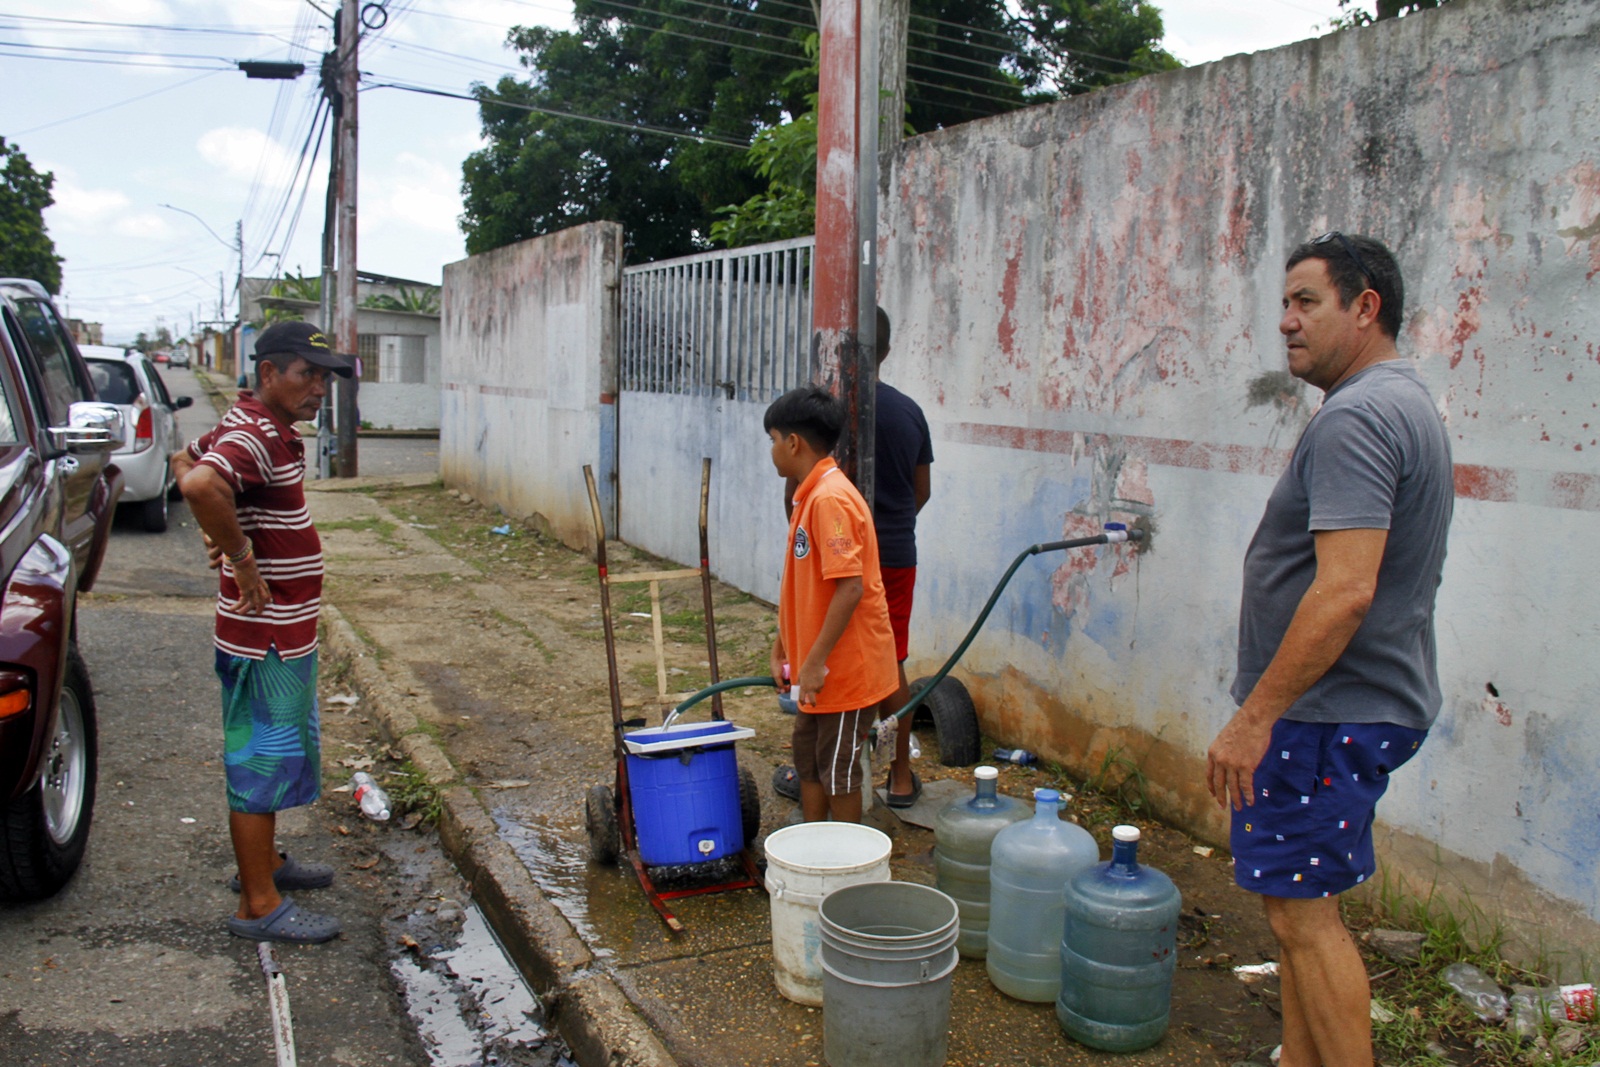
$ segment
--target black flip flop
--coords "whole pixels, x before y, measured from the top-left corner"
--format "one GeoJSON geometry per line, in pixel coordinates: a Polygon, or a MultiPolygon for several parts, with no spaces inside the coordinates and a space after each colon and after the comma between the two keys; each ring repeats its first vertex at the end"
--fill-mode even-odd
{"type": "Polygon", "coordinates": [[[892,770],[884,788],[887,807],[898,809],[905,809],[913,807],[922,794],[923,785],[917,773],[912,770],[912,788],[910,793],[897,794],[890,791],[892,780],[892,770]]]}

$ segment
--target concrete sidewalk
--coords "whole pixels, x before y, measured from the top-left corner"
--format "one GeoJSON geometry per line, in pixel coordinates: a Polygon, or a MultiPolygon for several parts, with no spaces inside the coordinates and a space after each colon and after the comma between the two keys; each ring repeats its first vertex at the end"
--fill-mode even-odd
{"type": "MultiPolygon", "coordinates": [[[[609,702],[593,563],[513,522],[510,535],[493,532],[507,520],[432,483],[308,482],[310,504],[328,555],[325,653],[330,671],[346,665],[366,711],[442,792],[441,836],[512,955],[540,992],[555,1025],[582,1064],[812,1067],[822,1064],[822,1012],[785,1001],[772,983],[768,900],[756,889],[675,901],[687,932],[673,936],[648,905],[630,869],[593,866],[587,858],[581,799],[589,785],[612,782],[609,702]]],[[[1231,975],[1231,963],[1257,963],[1272,946],[1254,902],[1233,886],[1225,857],[1200,857],[1184,836],[1147,822],[1144,858],[1168,871],[1184,888],[1186,913],[1171,1032],[1157,1048],[1117,1060],[1131,1065],[1232,1062],[1263,1054],[1277,1039],[1270,989],[1246,987],[1231,975]]],[[[962,962],[955,975],[950,1065],[1077,1063],[1103,1059],[1062,1036],[1050,1005],[1020,1004],[995,992],[980,963],[962,962]]],[[[795,808],[769,790],[772,766],[788,760],[789,720],[768,692],[728,696],[726,715],[758,732],[739,752],[760,785],[765,833],[787,824],[795,808]]],[[[724,677],[761,673],[774,622],[771,607],[718,586],[719,662],[724,677]]],[[[673,688],[695,689],[705,678],[703,642],[696,644],[698,585],[664,602],[673,688]]],[[[624,696],[643,696],[655,687],[644,601],[615,601],[624,696]]],[[[932,884],[931,832],[905,825],[881,807],[872,818],[894,837],[893,877],[932,884]]],[[[1001,789],[1019,797],[1044,784],[1077,789],[1048,770],[1005,767],[1001,789]]],[[[938,767],[933,733],[924,731],[917,769],[925,780],[970,780],[970,770],[938,767]]],[[[1129,815],[1098,799],[1073,809],[1098,838],[1129,815]]],[[[660,566],[618,544],[611,549],[612,573],[660,566]]]]}

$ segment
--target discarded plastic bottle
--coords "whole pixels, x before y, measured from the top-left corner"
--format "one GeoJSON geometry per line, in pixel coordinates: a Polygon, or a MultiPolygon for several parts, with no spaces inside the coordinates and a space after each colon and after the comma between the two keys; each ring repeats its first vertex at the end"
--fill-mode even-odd
{"type": "Polygon", "coordinates": [[[959,933],[956,946],[960,955],[972,959],[984,959],[987,953],[990,912],[990,867],[992,839],[1003,829],[1030,816],[1024,804],[997,793],[998,770],[990,765],[975,768],[975,796],[956,799],[944,807],[936,816],[934,857],[937,888],[956,901],[959,918],[959,933]]]}
{"type": "Polygon", "coordinates": [[[361,771],[354,774],[351,780],[355,799],[358,803],[363,814],[370,819],[377,821],[389,820],[391,812],[389,799],[386,793],[367,772],[361,771]]]}
{"type": "Polygon", "coordinates": [[[1440,979],[1460,996],[1481,1020],[1501,1023],[1506,1019],[1509,1007],[1507,998],[1499,986],[1482,971],[1471,964],[1458,962],[1443,969],[1439,975],[1440,979]]]}
{"type": "Polygon", "coordinates": [[[1027,750],[1018,748],[1014,749],[998,748],[993,751],[993,758],[997,760],[1024,766],[1030,766],[1037,763],[1037,756],[1027,750]]]}
{"type": "Polygon", "coordinates": [[[1099,849],[1092,836],[1080,826],[1060,818],[1062,796],[1054,789],[1037,789],[1034,794],[1036,808],[1032,818],[1004,828],[996,836],[991,847],[990,910],[987,968],[991,981],[1001,992],[1020,1000],[1043,1003],[1055,1001],[1061,986],[1059,942],[1064,920],[1063,890],[1069,878],[1098,861],[1099,849]]]}
{"type": "Polygon", "coordinates": [[[1158,1042],[1167,1029],[1175,961],[1175,941],[1182,895],[1164,873],[1137,863],[1138,828],[1125,825],[1113,828],[1113,859],[1078,873],[1066,885],[1064,933],[1060,947],[1061,989],[1055,1005],[1058,1021],[1067,1035],[1092,1048],[1120,1052],[1141,1050],[1158,1042]]]}

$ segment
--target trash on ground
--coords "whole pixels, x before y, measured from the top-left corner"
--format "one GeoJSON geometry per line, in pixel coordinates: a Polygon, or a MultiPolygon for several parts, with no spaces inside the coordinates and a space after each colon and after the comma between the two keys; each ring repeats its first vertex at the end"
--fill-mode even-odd
{"type": "Polygon", "coordinates": [[[492,534],[503,536],[510,536],[514,534],[510,523],[506,523],[499,526],[490,528],[492,534]]]}
{"type": "Polygon", "coordinates": [[[1233,968],[1233,972],[1242,982],[1253,983],[1267,977],[1276,976],[1279,972],[1279,965],[1275,960],[1251,965],[1241,965],[1233,968]]]}
{"type": "Polygon", "coordinates": [[[651,614],[647,612],[630,612],[628,617],[648,619],[652,618],[651,614]]]}
{"type": "Polygon", "coordinates": [[[1214,853],[1214,848],[1209,846],[1194,846],[1192,850],[1195,854],[1204,858],[1210,858],[1214,853]]]}
{"type": "Polygon", "coordinates": [[[1457,992],[1480,1019],[1495,1022],[1504,1021],[1508,1012],[1508,1000],[1498,985],[1494,982],[1480,969],[1470,964],[1457,962],[1440,971],[1440,980],[1457,992]]]}
{"type": "Polygon", "coordinates": [[[325,703],[334,706],[352,707],[358,704],[360,700],[360,696],[353,694],[338,694],[327,697],[325,703]]]}
{"type": "Polygon", "coordinates": [[[1574,1021],[1595,1021],[1597,1016],[1596,992],[1593,984],[1564,985],[1560,987],[1560,995],[1566,1006],[1567,1019],[1574,1021]]]}
{"type": "Polygon", "coordinates": [[[1370,1003],[1370,1017],[1372,1022],[1381,1025],[1391,1023],[1397,1019],[1396,1015],[1382,1004],[1377,998],[1373,998],[1370,1003]]]}
{"type": "Polygon", "coordinates": [[[506,789],[518,789],[527,787],[531,785],[531,780],[521,779],[501,779],[487,783],[489,788],[505,790],[506,789]]]}
{"type": "Polygon", "coordinates": [[[1507,1026],[1517,1037],[1530,1038],[1539,1036],[1543,1031],[1546,1021],[1567,1022],[1567,1010],[1559,988],[1553,985],[1545,988],[1513,985],[1509,1005],[1509,1016],[1506,1021],[1507,1026]]]}
{"type": "Polygon", "coordinates": [[[180,817],[180,824],[189,825],[195,824],[197,820],[193,817],[180,817]]]}
{"type": "Polygon", "coordinates": [[[1407,931],[1378,929],[1367,932],[1362,938],[1380,954],[1394,961],[1414,961],[1420,958],[1421,949],[1425,939],[1422,933],[1407,931]]]}

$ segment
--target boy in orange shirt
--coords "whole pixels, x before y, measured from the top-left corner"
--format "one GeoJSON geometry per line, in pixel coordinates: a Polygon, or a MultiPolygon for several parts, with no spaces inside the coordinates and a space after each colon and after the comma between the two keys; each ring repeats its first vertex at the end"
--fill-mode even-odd
{"type": "Polygon", "coordinates": [[[897,691],[899,677],[872,516],[863,498],[830,456],[843,428],[843,406],[823,388],[808,385],[783,395],[766,410],[763,424],[772,442],[771,457],[779,475],[797,482],[779,603],[779,633],[772,651],[771,668],[776,679],[785,661],[798,665],[794,679],[800,711],[793,730],[793,749],[804,820],[859,822],[862,814],[860,748],[875,719],[876,705],[897,691]]]}

